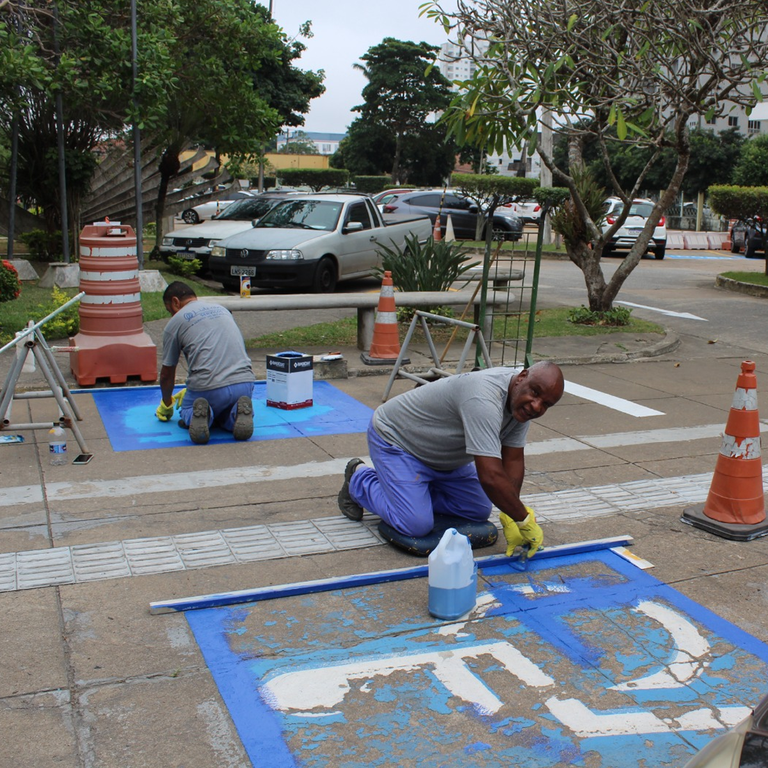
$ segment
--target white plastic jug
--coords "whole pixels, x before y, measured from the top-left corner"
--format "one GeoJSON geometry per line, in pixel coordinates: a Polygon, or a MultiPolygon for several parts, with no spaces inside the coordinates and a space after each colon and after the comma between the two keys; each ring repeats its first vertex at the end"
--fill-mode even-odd
{"type": "Polygon", "coordinates": [[[444,533],[438,545],[430,554],[428,560],[429,601],[428,609],[431,615],[440,619],[453,620],[469,612],[476,605],[477,577],[477,567],[474,561],[471,547],[468,538],[453,528],[449,528],[444,533]]]}

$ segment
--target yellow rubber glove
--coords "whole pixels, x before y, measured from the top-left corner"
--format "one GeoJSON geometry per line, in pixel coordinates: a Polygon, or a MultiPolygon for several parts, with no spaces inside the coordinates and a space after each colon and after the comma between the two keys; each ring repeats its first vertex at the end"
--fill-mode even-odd
{"type": "Polygon", "coordinates": [[[161,400],[160,404],[156,411],[156,416],[160,421],[167,422],[173,415],[174,411],[173,402],[171,405],[167,405],[161,400]]]}
{"type": "Polygon", "coordinates": [[[542,545],[544,536],[543,531],[536,521],[534,511],[530,508],[526,506],[526,511],[528,512],[528,516],[524,521],[517,523],[518,528],[524,540],[529,546],[527,558],[532,558],[542,545]]]}
{"type": "Polygon", "coordinates": [[[517,523],[502,511],[499,516],[503,531],[507,544],[506,556],[511,556],[516,548],[523,545],[525,540],[520,531],[517,523]]]}
{"type": "Polygon", "coordinates": [[[187,390],[184,388],[179,391],[179,392],[172,396],[172,404],[175,405],[175,408],[181,410],[183,400],[187,390]]]}

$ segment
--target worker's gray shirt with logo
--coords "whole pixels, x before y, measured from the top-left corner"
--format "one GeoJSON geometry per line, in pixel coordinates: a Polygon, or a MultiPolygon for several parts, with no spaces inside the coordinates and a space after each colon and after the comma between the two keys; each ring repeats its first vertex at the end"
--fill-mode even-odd
{"type": "Polygon", "coordinates": [[[169,321],[163,333],[163,355],[162,362],[164,366],[175,367],[178,363],[182,352],[185,356],[188,369],[186,384],[189,389],[195,391],[204,391],[255,380],[250,359],[246,352],[242,335],[230,312],[219,305],[196,301],[192,301],[183,306],[169,321]]]}
{"type": "Polygon", "coordinates": [[[384,440],[399,447],[434,469],[448,471],[470,463],[476,455],[501,458],[502,446],[524,447],[529,424],[516,421],[506,406],[510,381],[521,369],[500,367],[456,375],[421,386],[398,396],[378,407],[373,416],[373,427],[384,440]]]}

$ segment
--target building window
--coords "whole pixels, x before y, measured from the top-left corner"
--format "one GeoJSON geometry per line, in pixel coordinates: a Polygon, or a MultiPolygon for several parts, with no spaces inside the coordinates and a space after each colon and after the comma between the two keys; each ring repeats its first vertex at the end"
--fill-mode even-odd
{"type": "Polygon", "coordinates": [[[739,122],[738,117],[734,116],[729,116],[728,119],[728,127],[731,128],[738,128],[739,126],[739,122]]]}
{"type": "Polygon", "coordinates": [[[712,117],[706,120],[706,124],[709,125],[716,125],[717,119],[716,121],[716,117],[712,117]]]}
{"type": "Polygon", "coordinates": [[[755,134],[760,132],[760,128],[761,122],[760,120],[748,120],[748,134],[755,134]]]}

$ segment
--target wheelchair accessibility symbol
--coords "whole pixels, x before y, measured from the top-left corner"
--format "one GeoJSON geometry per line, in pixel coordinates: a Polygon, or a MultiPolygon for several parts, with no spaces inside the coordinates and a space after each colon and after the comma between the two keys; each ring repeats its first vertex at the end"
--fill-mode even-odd
{"type": "MultiPolygon", "coordinates": [[[[257,694],[238,691],[252,700],[246,723],[237,716],[244,702],[230,708],[249,754],[271,755],[273,765],[331,766],[384,765],[484,766],[513,765],[677,766],[719,732],[741,721],[765,692],[767,650],[764,645],[608,551],[536,564],[525,574],[500,566],[482,572],[484,586],[475,611],[463,622],[447,624],[434,621],[420,609],[392,624],[392,605],[406,605],[403,584],[389,584],[301,598],[302,605],[283,606],[287,616],[305,615],[306,625],[292,627],[300,645],[264,628],[265,605],[194,612],[187,616],[225,699],[239,694],[232,687],[232,661],[248,670],[244,678],[257,694]],[[225,622],[217,622],[227,636],[228,659],[214,658],[207,647],[203,613],[230,612],[225,622]],[[253,736],[259,728],[270,738],[253,736]]],[[[411,584],[407,596],[418,594],[418,584],[411,584]]]]}

